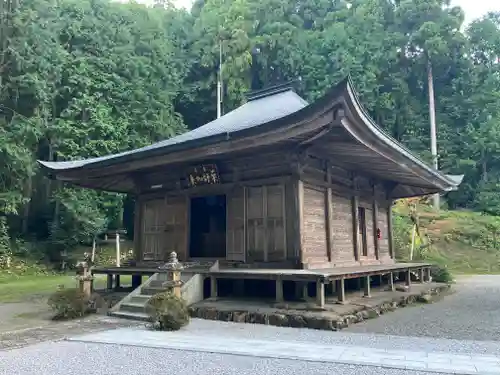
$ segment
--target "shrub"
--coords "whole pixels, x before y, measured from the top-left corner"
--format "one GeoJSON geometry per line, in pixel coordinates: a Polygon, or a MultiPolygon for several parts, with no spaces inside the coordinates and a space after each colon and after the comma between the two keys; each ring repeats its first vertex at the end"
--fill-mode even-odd
{"type": "Polygon", "coordinates": [[[148,302],[146,306],[146,310],[155,329],[166,331],[172,331],[180,329],[188,324],[190,318],[188,308],[184,300],[175,296],[172,292],[163,292],[153,296],[148,302]]]}
{"type": "Polygon", "coordinates": [[[104,303],[102,297],[96,293],[93,293],[89,298],[77,288],[61,288],[50,296],[48,300],[49,305],[55,314],[54,313],[53,320],[61,320],[72,319],[85,316],[85,315],[96,312],[98,308],[102,307],[104,303]]]}
{"type": "Polygon", "coordinates": [[[431,276],[433,280],[433,281],[438,282],[445,283],[449,283],[453,282],[453,277],[448,268],[446,267],[440,266],[436,266],[431,268],[431,276]]]}
{"type": "Polygon", "coordinates": [[[5,216],[0,216],[0,268],[8,269],[10,267],[12,255],[11,244],[11,239],[9,234],[8,229],[7,221],[5,216]]]}

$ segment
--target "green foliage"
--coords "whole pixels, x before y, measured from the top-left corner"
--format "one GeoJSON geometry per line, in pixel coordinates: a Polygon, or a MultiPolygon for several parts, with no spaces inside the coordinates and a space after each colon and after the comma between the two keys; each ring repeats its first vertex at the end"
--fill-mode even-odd
{"type": "Polygon", "coordinates": [[[6,217],[0,215],[0,269],[5,268],[10,268],[10,265],[12,256],[11,241],[10,236],[8,231],[8,227],[6,217]]]}
{"type": "Polygon", "coordinates": [[[96,312],[96,302],[99,297],[96,295],[89,298],[77,288],[61,288],[51,295],[48,300],[48,304],[54,313],[53,320],[61,320],[72,319],[84,316],[92,312],[96,312]]]}
{"type": "MultiPolygon", "coordinates": [[[[499,215],[500,155],[500,14],[492,13],[464,27],[462,9],[450,6],[448,0],[381,0],[333,1],[317,0],[295,1],[274,0],[196,1],[191,12],[176,9],[167,2],[157,2],[155,6],[100,0],[26,0],[21,2],[1,1],[0,34],[0,198],[0,216],[8,215],[8,225],[13,238],[48,242],[47,253],[51,260],[58,260],[60,252],[87,242],[101,229],[122,227],[123,196],[71,187],[43,178],[35,161],[73,160],[104,155],[143,146],[201,125],[215,118],[217,68],[219,63],[219,39],[223,50],[224,113],[241,104],[252,81],[251,51],[257,47],[258,81],[269,84],[301,77],[298,92],[309,101],[319,97],[350,72],[362,101],[373,118],[395,138],[429,161],[429,140],[428,75],[434,81],[440,169],[450,173],[467,175],[459,191],[448,194],[447,203],[450,208],[466,208],[499,215]]],[[[405,219],[396,219],[398,247],[404,253],[408,247],[405,219]]]]}
{"type": "Polygon", "coordinates": [[[66,187],[42,178],[34,160],[71,160],[108,154],[146,145],[182,132],[186,129],[174,106],[189,65],[186,55],[185,35],[190,18],[187,12],[171,8],[153,9],[137,4],[120,4],[104,0],[88,1],[60,0],[50,3],[40,0],[28,0],[10,4],[8,13],[0,18],[1,39],[0,48],[0,171],[0,213],[10,214],[9,219],[15,232],[29,239],[49,240],[48,253],[51,260],[58,260],[59,254],[89,240],[103,228],[120,228],[123,196],[66,187]]]}
{"type": "Polygon", "coordinates": [[[447,267],[439,266],[431,268],[431,276],[433,280],[433,281],[437,282],[446,283],[452,283],[454,279],[450,271],[447,267]]]}
{"type": "MultiPolygon", "coordinates": [[[[414,260],[430,262],[446,269],[451,273],[472,274],[483,273],[488,274],[500,272],[500,217],[466,210],[455,211],[443,210],[437,212],[425,205],[419,205],[418,210],[420,233],[429,242],[429,246],[422,250],[415,249],[414,254],[414,260]]],[[[410,250],[412,225],[407,206],[397,204],[393,209],[394,241],[397,258],[401,260],[408,260],[410,250]]]]}
{"type": "Polygon", "coordinates": [[[147,302],[146,310],[150,318],[154,328],[164,331],[171,331],[178,330],[185,326],[189,323],[190,319],[189,311],[185,301],[181,298],[176,297],[172,292],[164,292],[155,295],[147,302]]]}

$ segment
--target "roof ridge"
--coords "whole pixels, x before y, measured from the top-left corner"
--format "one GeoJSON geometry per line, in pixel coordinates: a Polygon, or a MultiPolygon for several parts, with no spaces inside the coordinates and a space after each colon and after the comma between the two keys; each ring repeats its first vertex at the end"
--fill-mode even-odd
{"type": "Polygon", "coordinates": [[[251,101],[274,95],[282,92],[289,91],[295,91],[294,85],[300,80],[294,80],[282,83],[266,87],[266,88],[251,91],[245,94],[247,101],[251,101]]]}

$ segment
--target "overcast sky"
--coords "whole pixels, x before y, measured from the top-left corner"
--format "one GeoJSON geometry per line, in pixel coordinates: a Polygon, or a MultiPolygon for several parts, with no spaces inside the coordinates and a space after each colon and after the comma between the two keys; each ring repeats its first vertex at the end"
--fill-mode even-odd
{"type": "MultiPolygon", "coordinates": [[[[465,12],[465,19],[466,23],[480,17],[488,12],[493,11],[500,11],[500,0],[453,0],[451,4],[460,6],[465,12]]],[[[178,0],[182,1],[186,2],[186,0],[178,0]]]]}
{"type": "MultiPolygon", "coordinates": [[[[452,4],[460,6],[465,12],[466,19],[466,23],[467,23],[476,18],[478,18],[490,11],[500,11],[500,0],[452,0],[452,4]]],[[[192,5],[192,0],[173,0],[178,6],[182,6],[188,8],[192,5]]],[[[146,2],[149,0],[141,0],[146,2]]]]}

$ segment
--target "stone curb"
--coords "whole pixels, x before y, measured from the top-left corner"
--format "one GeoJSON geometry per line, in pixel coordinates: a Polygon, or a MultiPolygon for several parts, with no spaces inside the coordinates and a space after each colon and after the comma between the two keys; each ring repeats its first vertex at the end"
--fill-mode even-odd
{"type": "Polygon", "coordinates": [[[347,314],[338,319],[331,319],[327,317],[322,317],[312,316],[315,312],[305,310],[294,313],[286,313],[286,309],[275,313],[264,313],[252,311],[238,310],[221,310],[211,307],[190,307],[190,313],[191,317],[200,319],[242,323],[261,324],[282,327],[307,328],[322,330],[337,331],[346,328],[351,325],[367,320],[372,319],[384,314],[400,308],[415,304],[417,302],[429,303],[437,296],[449,290],[451,286],[450,284],[445,284],[420,293],[395,298],[373,307],[365,307],[354,314],[347,314]]]}

